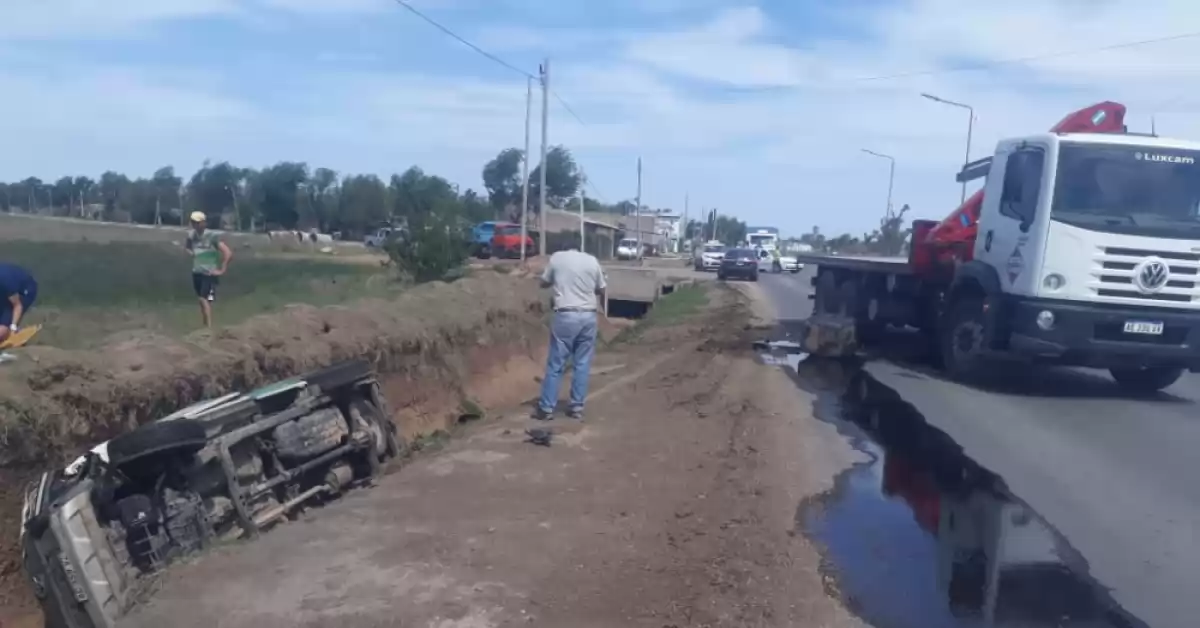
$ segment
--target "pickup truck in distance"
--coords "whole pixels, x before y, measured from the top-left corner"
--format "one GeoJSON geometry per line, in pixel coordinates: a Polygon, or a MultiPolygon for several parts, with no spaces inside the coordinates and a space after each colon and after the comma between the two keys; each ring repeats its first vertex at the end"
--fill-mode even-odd
{"type": "Polygon", "coordinates": [[[814,280],[814,312],[853,319],[860,344],[874,341],[885,326],[908,326],[925,332],[935,356],[953,377],[970,381],[986,375],[998,359],[1108,369],[1119,385],[1134,393],[1151,393],[1172,385],[1186,370],[1200,370],[1200,143],[1128,133],[1124,124],[1125,106],[1107,101],[1068,115],[1050,133],[1001,140],[993,156],[967,164],[957,179],[961,182],[987,177],[985,186],[942,222],[914,220],[908,258],[801,254],[796,257],[819,267],[814,280]]]}
{"type": "Polygon", "coordinates": [[[197,404],[101,443],[62,470],[45,473],[26,490],[21,543],[24,569],[44,613],[46,628],[112,628],[152,587],[169,563],[204,550],[216,541],[255,535],[303,506],[334,498],[380,474],[382,464],[402,450],[374,375],[366,363],[354,360],[242,394],[237,393],[197,404]]]}

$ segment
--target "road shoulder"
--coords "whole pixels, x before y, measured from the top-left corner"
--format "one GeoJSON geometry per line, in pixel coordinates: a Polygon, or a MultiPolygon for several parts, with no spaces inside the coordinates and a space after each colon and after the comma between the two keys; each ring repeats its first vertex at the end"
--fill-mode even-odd
{"type": "Polygon", "coordinates": [[[795,387],[783,371],[757,363],[749,349],[746,305],[724,288],[715,288],[713,305],[696,319],[640,333],[637,342],[610,351],[602,361],[607,371],[595,376],[585,424],[552,423],[556,432],[550,448],[524,442],[529,422],[518,409],[475,426],[433,455],[422,455],[381,482],[249,543],[228,547],[172,571],[155,599],[123,623],[127,626],[419,626],[478,628],[520,624],[555,626],[856,626],[860,623],[826,593],[817,550],[796,529],[799,502],[831,487],[835,475],[854,461],[854,453],[832,427],[811,419],[812,398],[795,387]]]}

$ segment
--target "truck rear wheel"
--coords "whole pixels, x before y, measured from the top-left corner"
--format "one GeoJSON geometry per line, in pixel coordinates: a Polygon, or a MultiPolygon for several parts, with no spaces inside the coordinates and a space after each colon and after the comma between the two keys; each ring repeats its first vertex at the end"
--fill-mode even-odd
{"type": "Polygon", "coordinates": [[[1129,392],[1139,394],[1152,394],[1173,385],[1182,375],[1185,369],[1169,367],[1147,367],[1145,368],[1116,368],[1110,369],[1110,373],[1120,387],[1129,392]]]}
{"type": "Polygon", "coordinates": [[[939,344],[943,367],[952,379],[965,382],[974,382],[980,380],[986,369],[985,345],[984,301],[981,297],[967,296],[954,301],[942,322],[939,344]]]}

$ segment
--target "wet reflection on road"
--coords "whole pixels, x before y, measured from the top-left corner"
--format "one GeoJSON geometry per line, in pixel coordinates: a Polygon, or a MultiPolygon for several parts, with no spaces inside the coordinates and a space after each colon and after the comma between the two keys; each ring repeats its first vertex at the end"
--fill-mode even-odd
{"type": "Polygon", "coordinates": [[[841,475],[833,492],[801,505],[797,517],[799,527],[824,548],[825,566],[845,602],[866,621],[881,628],[956,628],[980,626],[1082,628],[1125,628],[1145,625],[1118,607],[1104,589],[1088,577],[1086,564],[1052,528],[1007,489],[1002,479],[970,459],[948,435],[929,424],[913,406],[854,364],[788,355],[789,347],[759,345],[764,362],[786,367],[800,385],[816,395],[817,416],[838,426],[872,460],[841,475]]]}

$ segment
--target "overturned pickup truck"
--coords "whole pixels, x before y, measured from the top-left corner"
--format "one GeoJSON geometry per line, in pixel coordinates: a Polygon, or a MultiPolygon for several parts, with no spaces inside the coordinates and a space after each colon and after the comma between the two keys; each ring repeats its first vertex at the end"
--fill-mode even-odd
{"type": "Polygon", "coordinates": [[[199,403],[100,444],[61,471],[48,472],[27,489],[23,513],[22,549],[24,567],[44,612],[47,628],[109,628],[151,590],[161,571],[174,560],[200,552],[216,541],[254,535],[306,505],[329,499],[380,474],[382,464],[402,451],[374,374],[365,362],[352,361],[251,391],[199,403]]]}

